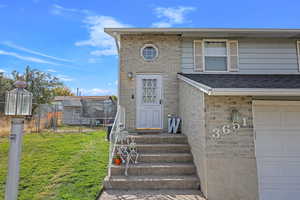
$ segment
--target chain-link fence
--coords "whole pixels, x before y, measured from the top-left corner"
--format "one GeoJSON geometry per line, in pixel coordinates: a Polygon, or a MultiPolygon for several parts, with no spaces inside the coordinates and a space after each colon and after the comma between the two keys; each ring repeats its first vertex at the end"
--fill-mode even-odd
{"type": "MultiPolygon", "coordinates": [[[[77,99],[66,100],[59,102],[55,102],[51,104],[34,104],[34,108],[32,116],[26,117],[25,124],[25,132],[36,132],[38,133],[43,131],[60,132],[86,132],[105,127],[109,126],[113,123],[117,109],[115,102],[110,100],[105,100],[97,101],[84,98],[75,98],[77,99]]],[[[0,98],[0,136],[5,136],[9,134],[10,130],[10,118],[4,115],[4,107],[5,103],[4,98],[0,98]]]]}

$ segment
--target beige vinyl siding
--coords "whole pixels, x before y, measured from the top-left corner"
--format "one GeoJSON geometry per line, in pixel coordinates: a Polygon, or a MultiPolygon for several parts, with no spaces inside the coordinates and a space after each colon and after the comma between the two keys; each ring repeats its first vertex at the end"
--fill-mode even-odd
{"type": "MultiPolygon", "coordinates": [[[[238,39],[239,57],[239,69],[238,73],[299,73],[299,69],[298,64],[297,57],[296,40],[292,39],[238,39]]],[[[195,73],[193,67],[193,40],[196,38],[184,38],[182,41],[182,55],[181,59],[182,63],[182,72],[187,73],[195,73]]]]}

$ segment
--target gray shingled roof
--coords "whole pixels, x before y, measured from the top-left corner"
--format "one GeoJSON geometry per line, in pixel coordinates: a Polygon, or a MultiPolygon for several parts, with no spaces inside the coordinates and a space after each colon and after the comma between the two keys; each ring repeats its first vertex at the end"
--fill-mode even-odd
{"type": "Polygon", "coordinates": [[[268,75],[246,74],[188,74],[178,73],[181,75],[192,80],[205,85],[212,88],[267,88],[274,89],[278,88],[285,89],[300,89],[300,75],[268,75]]]}

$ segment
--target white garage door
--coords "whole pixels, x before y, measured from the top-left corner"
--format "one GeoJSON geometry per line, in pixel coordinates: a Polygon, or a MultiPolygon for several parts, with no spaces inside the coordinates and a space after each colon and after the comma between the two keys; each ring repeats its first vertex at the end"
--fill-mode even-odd
{"type": "Polygon", "coordinates": [[[254,124],[254,128],[256,132],[255,149],[257,162],[260,200],[300,200],[300,102],[274,101],[254,101],[253,104],[254,124]]]}

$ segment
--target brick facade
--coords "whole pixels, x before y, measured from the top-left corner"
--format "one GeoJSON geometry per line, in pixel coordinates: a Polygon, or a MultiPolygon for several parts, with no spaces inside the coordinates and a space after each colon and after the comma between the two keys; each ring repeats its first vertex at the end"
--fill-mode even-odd
{"type": "Polygon", "coordinates": [[[177,74],[180,70],[180,46],[181,44],[180,37],[176,36],[150,35],[122,35],[121,39],[120,58],[120,104],[126,109],[126,125],[128,130],[134,130],[136,126],[136,80],[135,78],[136,74],[161,74],[163,82],[163,110],[164,128],[167,129],[167,114],[177,114],[178,110],[178,91],[177,74]],[[158,48],[159,54],[157,58],[153,61],[145,61],[140,54],[141,48],[146,44],[153,44],[158,48]],[[134,80],[129,80],[127,76],[127,72],[133,72],[134,76],[134,80]]]}
{"type": "Polygon", "coordinates": [[[206,197],[207,195],[207,185],[206,187],[207,180],[206,176],[207,172],[206,163],[207,158],[206,157],[206,146],[205,123],[205,115],[204,111],[205,109],[204,98],[204,94],[194,87],[182,81],[179,81],[179,115],[182,120],[182,132],[187,136],[193,157],[197,170],[197,174],[200,179],[201,190],[206,197]]]}
{"type": "Polygon", "coordinates": [[[187,136],[192,151],[195,164],[196,165],[201,184],[201,190],[208,199],[213,200],[217,200],[221,199],[228,200],[256,200],[258,195],[257,176],[256,163],[254,151],[254,141],[252,117],[252,97],[234,96],[209,96],[183,81],[179,81],[179,114],[183,121],[182,126],[182,130],[187,136]],[[246,119],[246,126],[242,126],[237,132],[232,131],[228,135],[223,135],[219,138],[211,137],[215,132],[216,128],[222,130],[223,126],[232,125],[231,113],[234,108],[240,113],[241,119],[240,125],[242,125],[242,118],[246,119]]]}
{"type": "Polygon", "coordinates": [[[211,96],[205,95],[205,104],[206,110],[205,114],[206,122],[206,139],[207,175],[207,188],[208,198],[211,200],[225,199],[223,200],[237,200],[241,199],[246,200],[254,200],[258,199],[258,191],[257,176],[256,161],[254,151],[254,137],[252,117],[252,97],[236,96],[211,96]],[[236,132],[231,131],[228,135],[221,136],[218,140],[211,137],[215,128],[221,128],[225,125],[231,125],[231,113],[234,108],[240,113],[241,118],[245,118],[247,126],[241,128],[236,132]]]}

